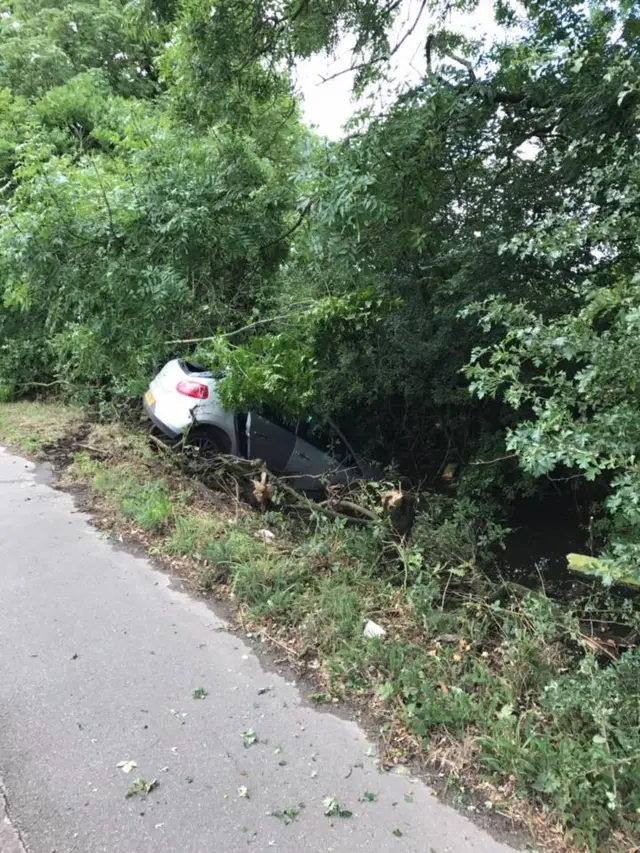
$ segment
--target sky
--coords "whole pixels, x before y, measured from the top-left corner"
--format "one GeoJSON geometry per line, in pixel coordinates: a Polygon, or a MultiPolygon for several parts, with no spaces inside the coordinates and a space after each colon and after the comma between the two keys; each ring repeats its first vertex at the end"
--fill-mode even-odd
{"type": "MultiPolygon", "coordinates": [[[[351,40],[345,39],[339,46],[333,56],[317,55],[297,65],[297,85],[304,98],[304,118],[307,123],[315,127],[319,133],[331,139],[339,139],[343,134],[343,127],[360,105],[352,100],[351,92],[354,72],[346,73],[324,83],[323,79],[349,68],[351,40]]],[[[425,43],[428,34],[432,28],[427,10],[418,20],[422,0],[404,0],[392,32],[390,42],[392,46],[405,39],[392,59],[391,70],[394,83],[409,86],[418,82],[425,74],[425,43]]],[[[458,13],[452,15],[450,26],[473,37],[490,36],[496,32],[491,0],[480,0],[473,13],[463,15],[458,13]]],[[[381,105],[389,98],[388,90],[376,97],[381,105]]]]}

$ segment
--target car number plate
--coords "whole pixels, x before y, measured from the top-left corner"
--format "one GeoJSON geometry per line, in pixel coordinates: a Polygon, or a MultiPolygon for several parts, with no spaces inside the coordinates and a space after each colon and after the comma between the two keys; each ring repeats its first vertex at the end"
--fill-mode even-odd
{"type": "Polygon", "coordinates": [[[147,403],[147,404],[151,406],[155,404],[156,400],[152,392],[148,390],[145,394],[145,399],[147,403]]]}

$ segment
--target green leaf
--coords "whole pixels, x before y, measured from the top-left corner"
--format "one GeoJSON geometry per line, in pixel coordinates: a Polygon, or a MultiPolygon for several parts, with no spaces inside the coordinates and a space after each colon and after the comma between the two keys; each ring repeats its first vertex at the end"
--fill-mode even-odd
{"type": "Polygon", "coordinates": [[[193,690],[193,699],[204,699],[208,695],[208,691],[203,687],[199,687],[193,690]]]}
{"type": "Polygon", "coordinates": [[[332,817],[336,816],[342,818],[347,819],[352,817],[352,812],[341,807],[337,799],[331,796],[328,796],[323,799],[324,816],[332,817]]]}
{"type": "Polygon", "coordinates": [[[258,738],[256,732],[252,730],[246,730],[241,735],[244,747],[248,748],[258,742],[258,738]]]}
{"type": "Polygon", "coordinates": [[[541,792],[539,793],[552,794],[560,788],[560,780],[557,775],[549,771],[542,771],[533,783],[534,790],[541,792]]]}

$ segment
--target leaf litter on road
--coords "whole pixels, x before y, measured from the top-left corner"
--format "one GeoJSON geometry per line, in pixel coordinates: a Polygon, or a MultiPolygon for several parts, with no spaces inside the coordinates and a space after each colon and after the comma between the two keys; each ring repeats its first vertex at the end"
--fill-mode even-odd
{"type": "Polygon", "coordinates": [[[251,729],[244,731],[241,736],[242,738],[244,747],[247,748],[258,742],[258,738],[256,732],[251,729]]]}
{"type": "Polygon", "coordinates": [[[208,691],[203,687],[199,687],[194,689],[192,694],[194,699],[204,699],[208,695],[208,691]]]}
{"type": "Polygon", "coordinates": [[[238,789],[238,797],[244,799],[249,799],[249,795],[248,788],[245,786],[240,786],[238,789]]]}
{"type": "Polygon", "coordinates": [[[159,781],[155,779],[147,781],[142,778],[138,777],[130,784],[125,794],[125,798],[129,798],[137,795],[146,796],[159,785],[159,781]]]}
{"type": "Polygon", "coordinates": [[[289,825],[297,819],[301,810],[305,808],[305,804],[301,802],[296,807],[292,807],[280,810],[273,810],[267,814],[283,821],[285,825],[289,825]]]}
{"type": "Polygon", "coordinates": [[[119,762],[116,766],[120,769],[126,774],[130,773],[132,769],[137,768],[137,761],[130,759],[128,760],[123,760],[119,762]]]}
{"type": "Polygon", "coordinates": [[[351,818],[354,814],[350,811],[342,808],[337,799],[332,796],[327,796],[323,799],[324,815],[330,817],[351,818]]]}

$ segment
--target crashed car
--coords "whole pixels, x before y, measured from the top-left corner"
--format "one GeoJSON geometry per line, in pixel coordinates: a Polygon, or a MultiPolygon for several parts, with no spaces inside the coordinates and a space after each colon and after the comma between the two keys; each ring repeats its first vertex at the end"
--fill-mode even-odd
{"type": "Polygon", "coordinates": [[[292,487],[310,492],[323,490],[328,485],[347,485],[355,480],[370,479],[376,476],[372,467],[354,451],[338,427],[330,420],[318,426],[310,417],[288,425],[269,409],[235,414],[222,407],[216,391],[217,378],[203,366],[186,360],[175,359],[168,362],[151,382],[142,400],[145,410],[155,427],[170,439],[178,440],[185,436],[186,442],[205,455],[230,454],[251,459],[261,459],[273,473],[285,477],[292,487]]]}

